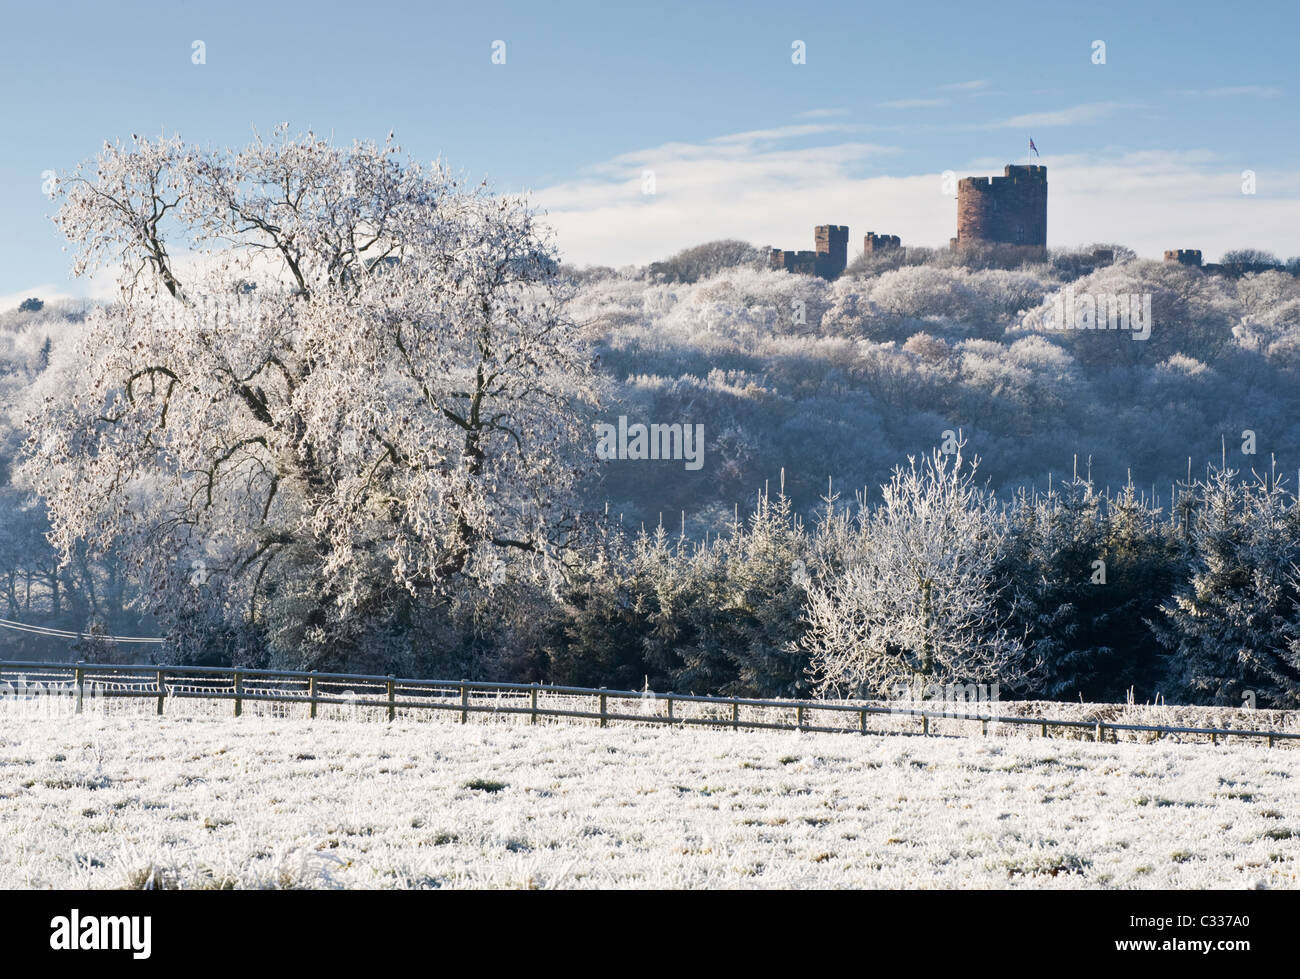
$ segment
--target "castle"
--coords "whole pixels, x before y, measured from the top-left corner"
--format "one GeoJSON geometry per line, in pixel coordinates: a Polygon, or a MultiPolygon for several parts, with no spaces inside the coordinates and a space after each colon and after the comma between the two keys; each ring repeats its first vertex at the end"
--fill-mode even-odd
{"type": "MultiPolygon", "coordinates": [[[[958,183],[957,237],[950,240],[951,247],[993,243],[1037,247],[1046,247],[1047,183],[1045,166],[1006,165],[1003,177],[966,177],[958,183]]],[[[769,248],[769,268],[835,280],[847,266],[848,227],[843,225],[823,225],[815,227],[815,251],[791,251],[769,248]]],[[[871,254],[902,248],[899,236],[869,232],[864,237],[863,253],[871,254]]]]}
{"type": "MultiPolygon", "coordinates": [[[[957,209],[957,236],[950,239],[950,248],[992,244],[1045,249],[1047,241],[1047,168],[1043,165],[1005,165],[1002,177],[965,177],[958,182],[957,209]]],[[[787,251],[769,248],[769,268],[835,280],[847,267],[848,226],[822,225],[815,228],[815,251],[787,251]]],[[[1200,249],[1165,250],[1164,260],[1213,273],[1239,274],[1279,269],[1283,266],[1253,264],[1226,266],[1203,264],[1200,249]]],[[[902,248],[899,236],[868,232],[864,238],[863,253],[872,254],[902,248]]],[[[1112,250],[1098,249],[1092,255],[1097,265],[1110,265],[1114,258],[1112,250]]]]}

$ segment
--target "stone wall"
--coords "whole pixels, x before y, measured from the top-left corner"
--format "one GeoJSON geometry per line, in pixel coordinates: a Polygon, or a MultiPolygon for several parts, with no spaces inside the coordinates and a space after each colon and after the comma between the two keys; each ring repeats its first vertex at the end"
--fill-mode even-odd
{"type": "Polygon", "coordinates": [[[900,248],[902,244],[898,235],[878,235],[873,232],[868,232],[864,239],[864,253],[870,253],[900,248]]]}

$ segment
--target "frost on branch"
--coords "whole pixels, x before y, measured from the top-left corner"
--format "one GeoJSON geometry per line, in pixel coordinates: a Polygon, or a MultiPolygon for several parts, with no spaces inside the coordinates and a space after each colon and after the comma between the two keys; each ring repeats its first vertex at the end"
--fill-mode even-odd
{"type": "Polygon", "coordinates": [[[877,506],[863,507],[855,521],[823,526],[823,538],[838,545],[829,548],[830,572],[815,579],[809,588],[806,615],[809,627],[801,642],[810,654],[818,693],[842,696],[884,698],[895,696],[900,687],[914,693],[919,685],[993,683],[1009,687],[1021,681],[1027,669],[1024,647],[1008,634],[998,600],[1001,589],[994,577],[1006,540],[1006,519],[989,494],[974,483],[975,464],[964,466],[960,453],[948,456],[936,451],[919,466],[913,456],[907,468],[897,467],[877,506]]]}
{"type": "Polygon", "coordinates": [[[94,314],[74,365],[32,419],[27,471],[49,505],[55,542],[66,556],[80,539],[134,556],[154,609],[191,656],[222,642],[228,655],[269,642],[283,660],[306,666],[340,661],[362,648],[391,663],[463,588],[487,583],[504,563],[513,576],[541,581],[562,573],[567,541],[577,529],[569,493],[584,472],[585,412],[596,400],[589,355],[575,337],[554,250],[523,201],[463,188],[444,168],[404,162],[391,142],[338,148],[314,136],[290,139],[284,128],[238,152],[202,150],[172,138],[111,147],[59,185],[63,201],[56,220],[78,249],[78,274],[106,265],[121,269],[119,300],[94,314]]]}

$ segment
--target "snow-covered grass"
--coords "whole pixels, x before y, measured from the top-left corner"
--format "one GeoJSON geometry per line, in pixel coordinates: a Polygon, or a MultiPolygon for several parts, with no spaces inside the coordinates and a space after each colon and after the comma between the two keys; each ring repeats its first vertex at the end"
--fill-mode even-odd
{"type": "Polygon", "coordinates": [[[1174,887],[1297,887],[1300,871],[1300,752],[1254,746],[1098,744],[1072,740],[930,738],[555,724],[360,722],[263,717],[137,716],[36,717],[0,711],[0,887],[1174,887]]]}

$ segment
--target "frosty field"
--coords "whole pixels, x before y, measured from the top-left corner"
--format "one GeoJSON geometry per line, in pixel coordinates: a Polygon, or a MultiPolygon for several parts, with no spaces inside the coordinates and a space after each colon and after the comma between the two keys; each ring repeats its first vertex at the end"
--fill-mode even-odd
{"type": "Polygon", "coordinates": [[[894,737],[666,729],[365,722],[173,717],[0,719],[0,887],[521,887],[764,887],[1295,888],[1300,870],[1300,752],[1250,746],[1096,744],[1079,741],[894,737]]]}

